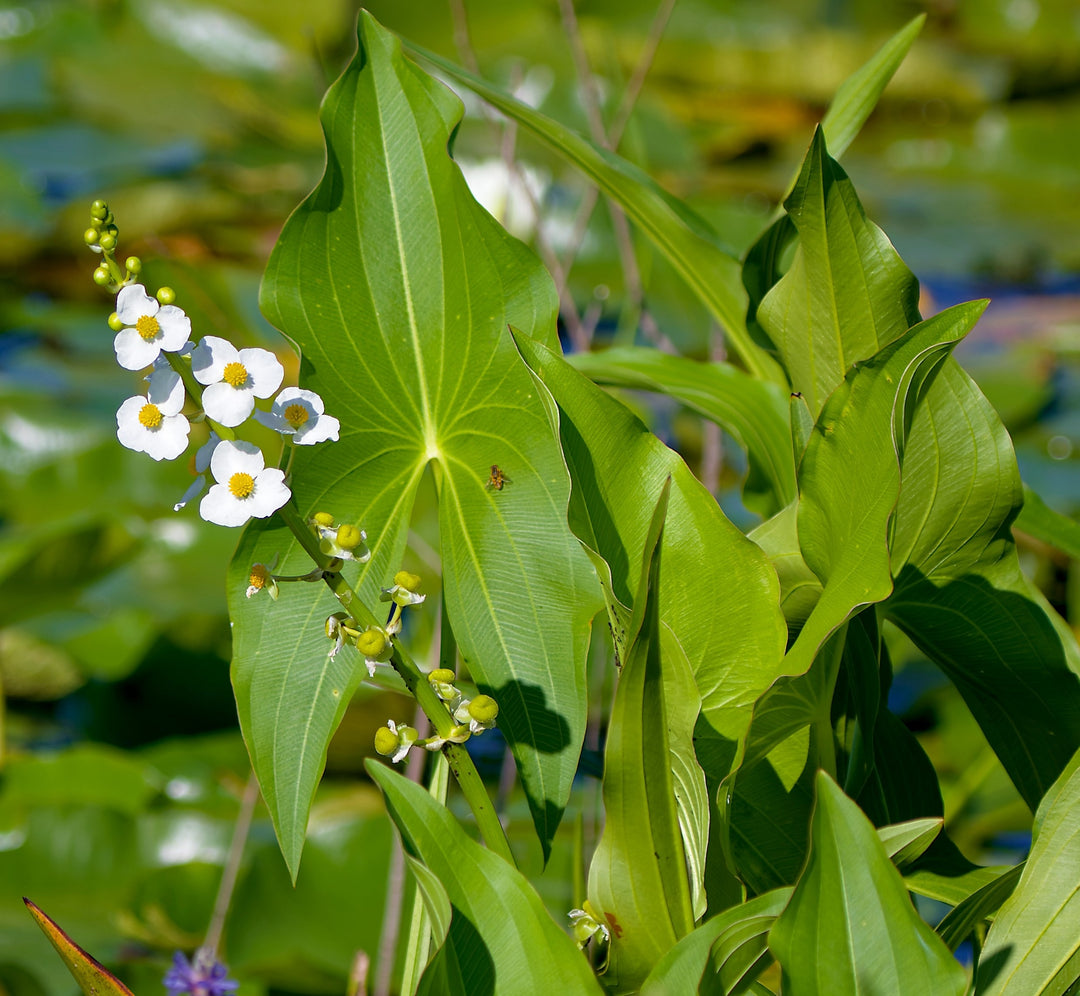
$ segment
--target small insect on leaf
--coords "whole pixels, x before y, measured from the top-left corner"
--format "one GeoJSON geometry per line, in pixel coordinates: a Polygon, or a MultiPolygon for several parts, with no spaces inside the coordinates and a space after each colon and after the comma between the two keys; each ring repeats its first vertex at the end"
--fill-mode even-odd
{"type": "Polygon", "coordinates": [[[487,489],[503,490],[505,484],[511,483],[511,479],[505,475],[498,465],[492,464],[490,470],[490,474],[489,479],[486,485],[487,489]]]}

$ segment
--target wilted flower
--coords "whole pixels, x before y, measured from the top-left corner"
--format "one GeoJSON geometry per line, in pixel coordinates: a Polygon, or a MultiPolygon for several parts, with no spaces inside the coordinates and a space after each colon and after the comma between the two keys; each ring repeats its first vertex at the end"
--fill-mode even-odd
{"type": "Polygon", "coordinates": [[[389,720],[387,726],[377,729],[375,736],[375,747],[378,753],[385,756],[390,756],[393,763],[397,763],[404,758],[417,739],[417,730],[410,726],[404,725],[398,726],[393,720],[389,720]]]}
{"type": "Polygon", "coordinates": [[[394,577],[394,583],[392,587],[383,589],[380,595],[380,601],[392,601],[397,605],[401,607],[420,604],[425,600],[426,596],[418,593],[422,578],[418,575],[405,571],[399,571],[394,577]]]}

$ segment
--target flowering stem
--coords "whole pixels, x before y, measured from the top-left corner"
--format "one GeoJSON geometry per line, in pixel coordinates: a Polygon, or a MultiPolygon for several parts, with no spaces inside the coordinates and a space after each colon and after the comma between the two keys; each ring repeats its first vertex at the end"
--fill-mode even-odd
{"type": "Polygon", "coordinates": [[[224,868],[209,927],[201,950],[208,952],[210,959],[216,961],[221,937],[236,881],[253,815],[259,796],[259,786],[253,770],[246,784],[232,839],[224,868]]]}
{"type": "MultiPolygon", "coordinates": [[[[172,352],[163,352],[171,367],[181,378],[188,394],[201,409],[201,403],[203,387],[195,378],[189,364],[185,362],[178,353],[172,352]]],[[[234,440],[236,435],[233,429],[226,427],[207,417],[206,421],[222,440],[234,440]]]]}
{"type": "MultiPolygon", "coordinates": [[[[515,861],[503,828],[472,760],[462,745],[447,742],[442,749],[474,814],[479,829],[488,847],[514,866],[515,861]]],[[[290,501],[277,511],[279,515],[308,554],[323,571],[323,579],[345,610],[364,627],[381,625],[375,616],[359,598],[340,572],[328,569],[332,561],[320,549],[315,535],[290,501]]],[[[437,736],[447,738],[458,725],[422,671],[399,643],[392,644],[391,663],[431,722],[437,736]]]]}

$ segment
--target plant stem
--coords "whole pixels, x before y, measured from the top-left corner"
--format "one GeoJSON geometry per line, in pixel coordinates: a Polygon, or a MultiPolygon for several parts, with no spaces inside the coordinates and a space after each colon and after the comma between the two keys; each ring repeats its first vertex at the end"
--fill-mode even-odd
{"type": "MultiPolygon", "coordinates": [[[[488,847],[515,866],[515,862],[505,833],[472,760],[462,745],[447,743],[442,749],[474,814],[479,829],[488,847]]],[[[323,579],[344,609],[363,626],[380,626],[379,622],[340,573],[331,569],[332,560],[320,550],[315,535],[290,501],[277,512],[308,554],[323,571],[323,579]]],[[[429,719],[438,737],[447,737],[458,725],[426,677],[399,642],[395,642],[390,662],[429,719]]]]}
{"type": "Polygon", "coordinates": [[[253,770],[246,784],[213,910],[202,949],[208,952],[212,960],[216,960],[227,914],[235,886],[254,812],[259,796],[259,786],[253,770]]]}

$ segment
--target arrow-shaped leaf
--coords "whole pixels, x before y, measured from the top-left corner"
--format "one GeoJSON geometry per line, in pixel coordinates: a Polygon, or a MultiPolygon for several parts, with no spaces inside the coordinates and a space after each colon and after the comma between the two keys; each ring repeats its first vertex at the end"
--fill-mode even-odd
{"type": "Polygon", "coordinates": [[[26,908],[58,953],[85,996],[132,996],[131,991],[118,979],[71,939],[56,923],[27,898],[23,899],[26,908]]]}
{"type": "MultiPolygon", "coordinates": [[[[569,792],[585,725],[584,667],[589,620],[599,606],[592,570],[566,525],[569,481],[547,413],[506,329],[510,323],[555,345],[556,300],[551,281],[534,255],[512,238],[474,201],[446,148],[463,111],[457,97],[401,56],[400,45],[367,14],[361,14],[359,53],[328,93],[320,112],[327,144],[327,170],[318,186],[289,219],[268,264],[259,301],[265,313],[301,350],[303,386],[316,390],[342,425],[341,442],[298,451],[294,469],[294,497],[301,516],[324,510],[341,520],[363,522],[374,557],[354,576],[363,600],[374,606],[378,589],[398,569],[418,483],[430,464],[438,487],[444,596],[461,652],[479,686],[500,703],[499,725],[512,745],[542,844],[547,849],[569,792]],[[500,468],[502,488],[488,487],[493,467],[500,468]]],[[[234,562],[230,594],[237,635],[233,672],[241,723],[287,862],[296,873],[310,801],[321,773],[327,744],[363,665],[350,649],[329,660],[321,625],[337,603],[317,586],[294,586],[276,603],[259,605],[242,597],[246,565],[281,554],[287,570],[304,560],[282,529],[262,523],[249,530],[234,562]]]]}

